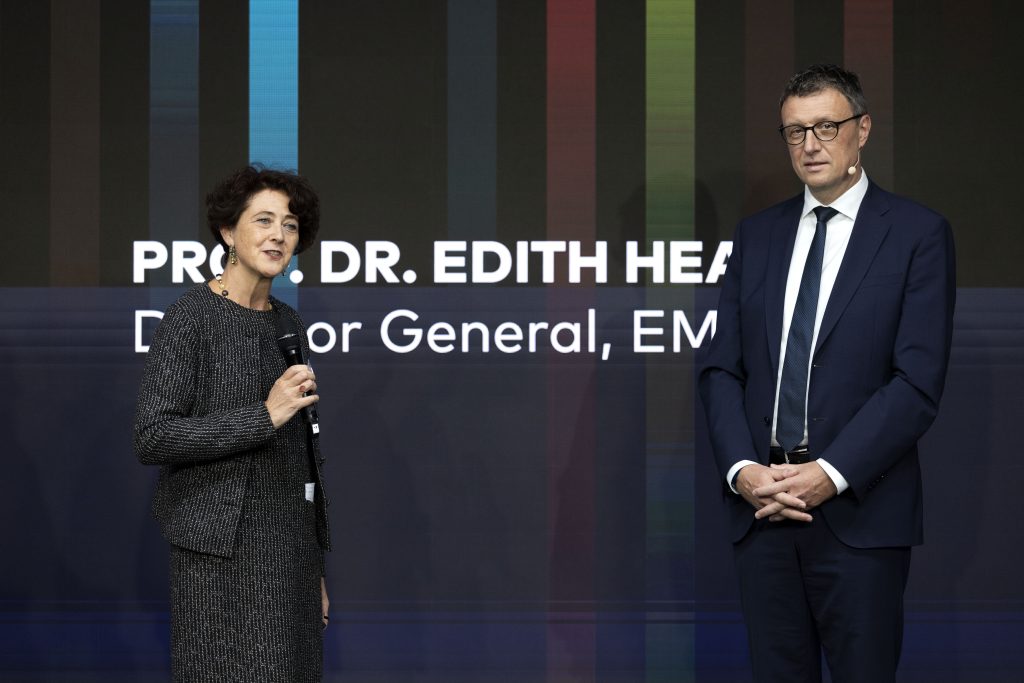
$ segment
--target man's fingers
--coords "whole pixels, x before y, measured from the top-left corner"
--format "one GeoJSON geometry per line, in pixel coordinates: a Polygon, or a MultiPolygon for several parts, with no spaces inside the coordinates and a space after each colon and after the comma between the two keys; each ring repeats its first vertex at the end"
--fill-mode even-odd
{"type": "MultiPolygon", "coordinates": [[[[776,496],[776,499],[753,514],[756,519],[767,519],[774,522],[781,521],[784,519],[792,519],[797,521],[808,522],[814,518],[810,515],[796,507],[781,503],[776,496]]],[[[791,496],[787,498],[790,498],[799,503],[802,508],[804,504],[800,499],[795,499],[791,496]]]]}
{"type": "Polygon", "coordinates": [[[773,464],[769,467],[772,470],[783,478],[788,478],[799,474],[800,470],[792,465],[786,464],[773,464]]]}
{"type": "Polygon", "coordinates": [[[809,514],[790,507],[784,507],[780,512],[769,517],[769,521],[775,522],[782,521],[786,519],[804,522],[811,522],[814,518],[809,514]]]}
{"type": "Polygon", "coordinates": [[[786,506],[801,509],[805,509],[807,506],[806,502],[799,498],[787,492],[781,492],[771,497],[776,501],[786,506]]]}
{"type": "Polygon", "coordinates": [[[776,494],[787,491],[790,487],[790,483],[784,480],[782,480],[763,486],[761,486],[753,490],[752,494],[758,497],[767,498],[774,497],[776,494]]]}
{"type": "Polygon", "coordinates": [[[756,511],[755,516],[756,519],[761,519],[780,513],[786,506],[780,502],[774,501],[756,511]]]}

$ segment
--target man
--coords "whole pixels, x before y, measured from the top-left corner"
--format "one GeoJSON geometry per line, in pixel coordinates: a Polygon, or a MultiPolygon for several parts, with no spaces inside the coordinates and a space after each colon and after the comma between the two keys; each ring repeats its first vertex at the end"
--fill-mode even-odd
{"type": "Polygon", "coordinates": [[[904,198],[890,194],[868,180],[860,164],[860,151],[868,141],[872,122],[856,75],[833,65],[816,65],[790,78],[781,100],[781,133],[794,170],[805,186],[803,193],[740,222],[720,295],[717,330],[698,378],[714,454],[722,476],[755,680],[792,683],[821,681],[821,649],[836,683],[893,681],[901,648],[904,592],[912,547],[922,542],[922,495],[917,443],[936,415],[948,363],[955,293],[954,251],[950,226],[942,216],[904,198]]]}

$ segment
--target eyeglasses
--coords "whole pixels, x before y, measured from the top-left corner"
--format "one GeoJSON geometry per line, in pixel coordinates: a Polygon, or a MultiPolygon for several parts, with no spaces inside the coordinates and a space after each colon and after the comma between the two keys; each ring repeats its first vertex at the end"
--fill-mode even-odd
{"type": "Polygon", "coordinates": [[[807,127],[796,125],[782,126],[778,129],[784,141],[790,145],[799,145],[804,142],[807,131],[811,131],[818,140],[824,142],[834,140],[839,132],[839,128],[842,124],[865,116],[866,112],[849,117],[841,121],[822,121],[807,127]]]}

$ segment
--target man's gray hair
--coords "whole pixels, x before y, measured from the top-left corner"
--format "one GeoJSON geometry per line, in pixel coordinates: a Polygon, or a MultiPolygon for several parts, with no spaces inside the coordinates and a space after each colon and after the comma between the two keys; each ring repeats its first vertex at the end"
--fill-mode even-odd
{"type": "Polygon", "coordinates": [[[858,76],[854,73],[833,64],[815,64],[798,73],[791,77],[786,85],[780,100],[780,109],[789,97],[803,97],[817,94],[827,89],[833,89],[839,92],[847,99],[853,110],[852,115],[860,115],[868,112],[867,101],[861,88],[858,76]]]}

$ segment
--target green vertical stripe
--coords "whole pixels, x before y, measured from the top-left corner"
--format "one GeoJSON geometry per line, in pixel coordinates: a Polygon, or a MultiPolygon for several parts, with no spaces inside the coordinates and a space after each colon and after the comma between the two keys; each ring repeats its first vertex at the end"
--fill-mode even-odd
{"type": "MultiPolygon", "coordinates": [[[[691,355],[675,356],[671,353],[647,359],[647,531],[648,597],[667,606],[646,628],[646,683],[694,681],[693,570],[694,559],[692,394],[688,374],[692,368],[691,355]]],[[[646,227],[647,254],[652,241],[688,240],[694,237],[695,11],[695,0],[648,0],[646,23],[646,227]]],[[[653,285],[648,273],[647,308],[665,310],[664,329],[671,329],[671,309],[693,310],[693,289],[653,285]]]]}
{"type": "Polygon", "coordinates": [[[646,81],[646,226],[648,240],[691,239],[694,233],[694,191],[695,55],[695,0],[647,0],[646,81]]]}

